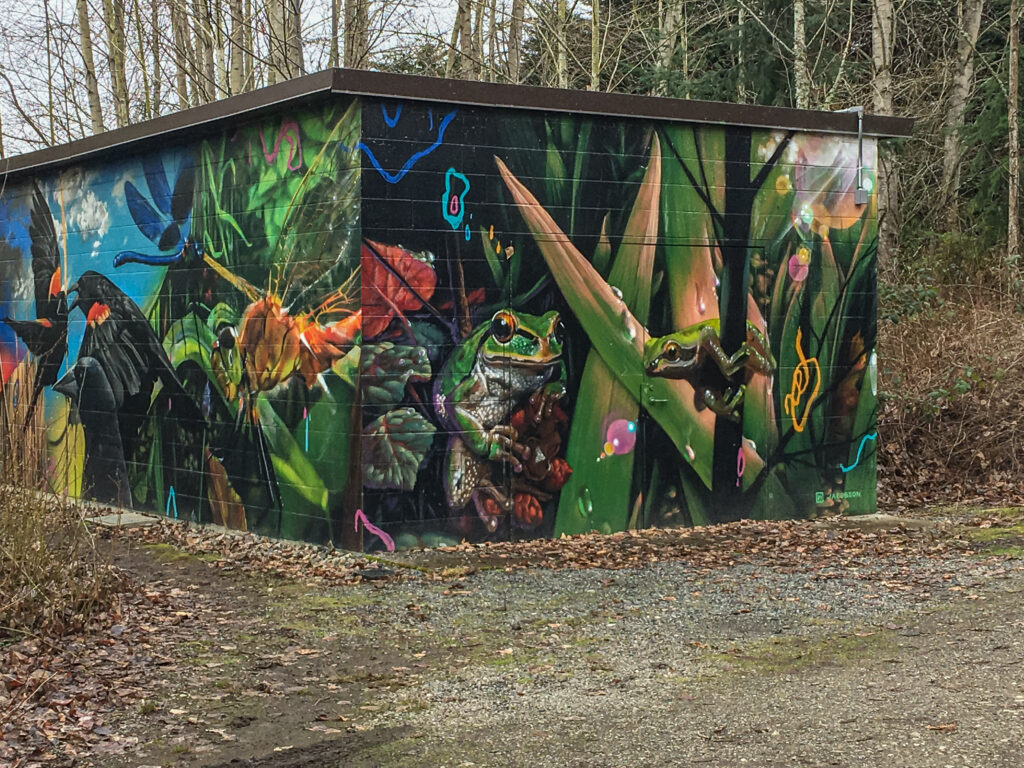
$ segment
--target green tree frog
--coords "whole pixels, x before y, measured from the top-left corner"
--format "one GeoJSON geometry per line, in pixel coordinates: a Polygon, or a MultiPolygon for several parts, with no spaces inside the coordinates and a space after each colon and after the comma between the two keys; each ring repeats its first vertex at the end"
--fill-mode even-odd
{"type": "Polygon", "coordinates": [[[481,493],[486,493],[507,510],[511,504],[509,496],[492,482],[490,461],[504,461],[519,469],[528,449],[517,441],[518,433],[507,421],[514,408],[531,395],[542,392],[548,405],[543,412],[550,413],[550,409],[565,393],[565,374],[559,313],[553,311],[537,316],[502,308],[487,322],[474,330],[451,354],[436,381],[434,392],[435,409],[440,420],[450,430],[445,481],[448,501],[451,509],[462,509],[472,498],[481,517],[492,531],[499,522],[494,516],[484,514],[481,493]]]}
{"type": "Polygon", "coordinates": [[[719,318],[713,318],[664,336],[649,339],[645,344],[644,361],[645,372],[648,376],[688,380],[694,387],[699,406],[705,406],[718,415],[738,421],[747,381],[755,372],[771,377],[776,366],[768,341],[758,328],[751,322],[746,322],[747,338],[731,357],[722,348],[719,334],[720,328],[719,318]],[[736,375],[745,370],[744,382],[736,382],[736,375]]]}

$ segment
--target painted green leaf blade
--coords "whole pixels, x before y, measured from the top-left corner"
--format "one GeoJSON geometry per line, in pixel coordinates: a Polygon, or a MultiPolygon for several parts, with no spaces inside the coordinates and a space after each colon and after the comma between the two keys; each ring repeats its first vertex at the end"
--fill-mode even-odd
{"type": "Polygon", "coordinates": [[[294,438],[291,432],[264,395],[260,394],[255,400],[262,430],[267,440],[273,468],[276,476],[283,509],[279,535],[285,538],[301,539],[305,536],[307,527],[314,521],[322,526],[328,519],[328,492],[321,478],[294,438]]]}
{"type": "MultiPolygon", "coordinates": [[[[624,530],[629,510],[629,496],[634,464],[634,454],[607,457],[599,463],[597,459],[606,440],[604,432],[612,421],[620,419],[636,421],[639,411],[638,402],[608,368],[599,354],[591,349],[582,375],[566,457],[574,472],[561,492],[554,535],[582,533],[593,529],[605,532],[624,530]]],[[[659,147],[654,142],[649,163],[626,225],[624,236],[609,277],[622,294],[622,301],[640,323],[646,322],[651,298],[650,288],[658,230],[659,200],[661,185],[661,167],[659,147]]],[[[638,378],[642,373],[638,368],[632,374],[638,378]]]]}
{"type": "MultiPolygon", "coordinates": [[[[640,402],[671,438],[683,456],[692,462],[696,451],[695,445],[711,445],[714,418],[710,415],[704,421],[693,417],[693,389],[686,381],[636,376],[643,366],[643,345],[648,336],[647,331],[628,310],[608,284],[570,241],[532,194],[511,172],[500,159],[495,158],[500,173],[563,295],[607,366],[634,399],[640,402]]],[[[710,462],[694,462],[695,469],[709,488],[711,483],[710,462]]]]}

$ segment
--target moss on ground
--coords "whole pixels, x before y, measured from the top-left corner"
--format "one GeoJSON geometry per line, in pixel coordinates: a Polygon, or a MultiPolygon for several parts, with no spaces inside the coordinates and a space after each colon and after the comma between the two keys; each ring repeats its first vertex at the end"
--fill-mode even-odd
{"type": "Polygon", "coordinates": [[[190,561],[215,562],[223,559],[220,555],[212,553],[194,554],[185,551],[171,544],[170,543],[145,543],[141,545],[159,561],[166,564],[190,561]]]}

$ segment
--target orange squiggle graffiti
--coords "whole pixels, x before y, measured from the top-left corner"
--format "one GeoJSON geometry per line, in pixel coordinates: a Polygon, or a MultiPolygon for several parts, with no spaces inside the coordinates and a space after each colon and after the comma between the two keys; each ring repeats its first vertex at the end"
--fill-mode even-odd
{"type": "Polygon", "coordinates": [[[795,349],[800,361],[793,373],[790,393],[784,398],[784,410],[792,418],[794,431],[803,432],[810,413],[810,408],[819,391],[820,383],[820,367],[816,357],[806,358],[801,347],[802,337],[802,329],[797,328],[795,344],[795,349]],[[810,384],[811,372],[812,367],[814,372],[814,383],[813,390],[807,399],[802,415],[798,418],[797,411],[810,384]]]}

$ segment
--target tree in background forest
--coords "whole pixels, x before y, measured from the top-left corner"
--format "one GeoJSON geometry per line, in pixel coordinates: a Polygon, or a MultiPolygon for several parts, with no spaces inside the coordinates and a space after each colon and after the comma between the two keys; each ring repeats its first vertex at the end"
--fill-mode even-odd
{"type": "Polygon", "coordinates": [[[1017,0],[727,0],[453,0],[428,6],[403,0],[42,0],[28,7],[14,0],[2,0],[3,36],[0,45],[0,152],[16,153],[60,143],[335,66],[483,80],[833,110],[861,104],[872,111],[918,117],[914,139],[890,146],[881,161],[880,244],[882,275],[899,283],[928,272],[931,279],[964,281],[990,262],[989,252],[1017,252],[1016,122],[1016,47],[1011,44],[1017,0]]]}

